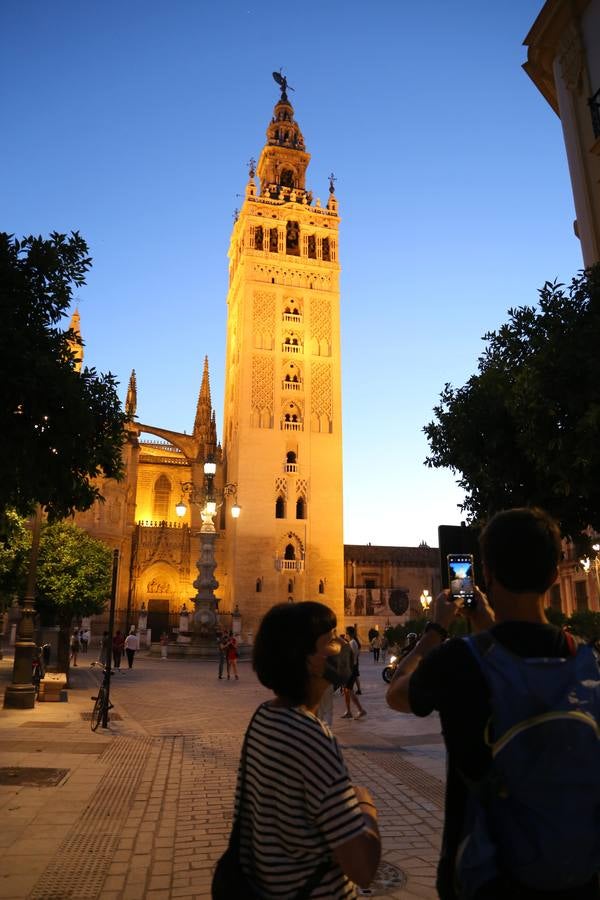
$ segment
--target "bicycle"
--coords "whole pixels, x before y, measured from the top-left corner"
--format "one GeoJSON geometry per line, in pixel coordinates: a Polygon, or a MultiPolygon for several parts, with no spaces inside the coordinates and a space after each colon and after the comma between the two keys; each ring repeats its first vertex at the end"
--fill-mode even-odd
{"type": "Polygon", "coordinates": [[[113,706],[109,699],[109,694],[107,688],[107,683],[109,676],[110,670],[104,667],[104,675],[102,683],[99,687],[97,696],[91,696],[95,702],[91,716],[91,730],[95,732],[99,726],[104,720],[105,714],[108,719],[108,713],[113,706]]]}

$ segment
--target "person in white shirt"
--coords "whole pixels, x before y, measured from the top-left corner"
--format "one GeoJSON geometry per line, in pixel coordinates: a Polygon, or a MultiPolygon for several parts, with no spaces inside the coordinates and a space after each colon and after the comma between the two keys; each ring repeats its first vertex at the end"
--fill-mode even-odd
{"type": "Polygon", "coordinates": [[[128,662],[128,667],[130,670],[133,666],[134,657],[135,653],[139,647],[139,638],[132,630],[125,640],[124,645],[128,662]]]}

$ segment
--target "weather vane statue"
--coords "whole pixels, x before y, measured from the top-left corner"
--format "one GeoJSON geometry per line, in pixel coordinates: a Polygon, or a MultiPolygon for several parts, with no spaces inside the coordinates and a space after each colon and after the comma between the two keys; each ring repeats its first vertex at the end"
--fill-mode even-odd
{"type": "Polygon", "coordinates": [[[287,79],[282,73],[280,68],[279,72],[273,72],[272,75],[273,78],[280,87],[281,93],[281,101],[288,101],[287,93],[287,89],[291,90],[295,90],[294,88],[288,85],[287,79]]]}

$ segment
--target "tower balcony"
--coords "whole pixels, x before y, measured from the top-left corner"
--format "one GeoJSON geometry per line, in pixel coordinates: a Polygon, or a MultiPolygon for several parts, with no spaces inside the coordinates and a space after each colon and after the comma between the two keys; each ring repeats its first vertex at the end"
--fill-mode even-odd
{"type": "Polygon", "coordinates": [[[282,389],[286,391],[298,391],[302,390],[302,385],[300,382],[286,381],[284,380],[282,383],[282,389]]]}
{"type": "Polygon", "coordinates": [[[288,474],[296,474],[298,471],[298,464],[296,463],[285,463],[284,468],[285,473],[288,474]]]}
{"type": "Polygon", "coordinates": [[[302,321],[302,316],[299,314],[287,313],[283,313],[283,321],[296,324],[300,324],[302,321]]]}
{"type": "Polygon", "coordinates": [[[282,352],[286,353],[299,354],[302,352],[302,348],[300,345],[296,344],[282,343],[282,352]]]}
{"type": "Polygon", "coordinates": [[[281,422],[281,429],[289,431],[303,431],[303,422],[286,421],[281,422]]]}
{"type": "Polygon", "coordinates": [[[278,571],[287,571],[304,572],[304,560],[291,560],[279,558],[275,558],[275,569],[278,571]]]}

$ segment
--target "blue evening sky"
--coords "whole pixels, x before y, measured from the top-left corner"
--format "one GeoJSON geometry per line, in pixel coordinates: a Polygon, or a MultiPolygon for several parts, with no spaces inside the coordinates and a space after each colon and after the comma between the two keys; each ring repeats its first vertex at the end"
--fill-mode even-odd
{"type": "Polygon", "coordinates": [[[321,0],[302,4],[255,0],[169,0],[104,0],[100,2],[19,0],[0,9],[0,67],[4,130],[0,174],[1,228],[19,235],[78,229],[89,243],[95,266],[78,298],[87,364],[117,374],[124,397],[131,368],[137,370],[139,420],[177,430],[192,429],[204,355],[209,354],[213,401],[221,434],[224,369],[228,246],[234,208],[241,205],[250,156],[258,158],[278,91],[270,72],[282,67],[296,93],[289,93],[311,157],[306,186],[325,202],[328,172],[336,173],[341,224],[345,541],[396,545],[437,544],[437,524],[460,522],[460,494],[450,473],[425,468],[427,445],[422,432],[445,382],[461,385],[475,371],[484,333],[505,321],[508,307],[533,303],[545,279],[569,279],[583,265],[572,227],[574,212],[560,122],[520,67],[527,55],[522,42],[542,6],[542,0],[407,3],[403,0],[321,0]]]}

